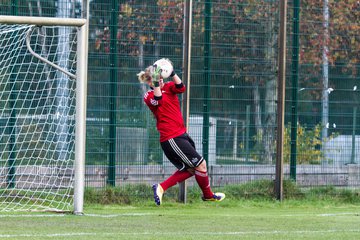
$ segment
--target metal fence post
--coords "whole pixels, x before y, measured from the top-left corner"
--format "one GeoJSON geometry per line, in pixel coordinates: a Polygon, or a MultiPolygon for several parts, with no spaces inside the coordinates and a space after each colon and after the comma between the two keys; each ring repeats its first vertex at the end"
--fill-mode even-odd
{"type": "Polygon", "coordinates": [[[283,152],[284,120],[284,115],[285,93],[286,65],[286,28],[287,4],[287,0],[281,0],[280,3],[280,19],[279,42],[279,53],[278,88],[278,95],[277,126],[277,141],[276,164],[275,194],[278,200],[282,201],[283,197],[283,152]]]}
{"type": "MultiPolygon", "coordinates": [[[[9,159],[8,163],[9,171],[8,169],[7,180],[8,188],[14,188],[15,186],[16,176],[15,178],[16,170],[15,164],[16,152],[15,154],[16,148],[16,135],[15,137],[16,132],[16,128],[15,124],[16,120],[16,110],[15,106],[16,104],[16,100],[15,91],[11,91],[10,98],[10,105],[11,111],[9,125],[10,125],[9,132],[10,136],[9,147],[9,159]]],[[[18,15],[18,4],[17,0],[12,0],[11,5],[11,13],[14,17],[18,15]]],[[[10,77],[13,85],[11,89],[15,89],[16,86],[14,73],[13,75],[12,73],[10,77]]],[[[15,69],[16,67],[18,65],[15,65],[15,69]]]]}
{"type": "Polygon", "coordinates": [[[356,127],[357,111],[357,106],[354,106],[353,109],[353,118],[352,135],[352,142],[351,159],[350,163],[353,164],[355,164],[355,150],[356,134],[356,127]]]}
{"type": "Polygon", "coordinates": [[[110,114],[109,118],[110,122],[109,129],[109,156],[108,175],[107,184],[111,186],[115,186],[116,168],[115,169],[116,163],[116,112],[117,106],[116,102],[117,96],[117,81],[118,83],[117,75],[118,71],[117,66],[117,47],[116,42],[117,32],[118,0],[112,0],[111,15],[110,38],[110,80],[111,84],[110,95],[110,114]]]}
{"type": "Polygon", "coordinates": [[[204,54],[204,76],[205,80],[204,93],[203,116],[203,155],[204,159],[206,159],[208,164],[209,156],[209,127],[210,99],[209,101],[210,96],[210,92],[211,64],[211,32],[212,28],[211,19],[211,15],[212,1],[206,1],[205,6],[205,19],[204,54]]]}
{"type": "Polygon", "coordinates": [[[293,11],[294,15],[293,20],[293,42],[292,65],[292,101],[291,114],[291,142],[290,165],[290,176],[291,180],[296,181],[296,164],[297,158],[296,160],[297,154],[297,133],[298,111],[298,91],[299,69],[299,24],[300,20],[299,18],[300,4],[300,0],[294,0],[294,7],[293,11]]]}
{"type": "MultiPolygon", "coordinates": [[[[187,88],[186,93],[187,94],[183,94],[182,103],[181,108],[182,106],[182,112],[186,126],[188,132],[189,126],[189,112],[190,90],[190,80],[191,58],[191,35],[192,13],[192,0],[186,0],[184,7],[184,23],[183,42],[184,46],[183,51],[183,74],[182,79],[187,88]]],[[[186,185],[186,181],[179,183],[179,193],[178,198],[180,202],[186,203],[187,199],[186,185]]]]}

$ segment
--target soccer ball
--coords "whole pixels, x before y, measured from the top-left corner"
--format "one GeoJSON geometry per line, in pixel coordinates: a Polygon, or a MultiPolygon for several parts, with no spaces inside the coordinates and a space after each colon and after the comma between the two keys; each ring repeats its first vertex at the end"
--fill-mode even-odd
{"type": "Polygon", "coordinates": [[[162,70],[161,75],[162,78],[165,79],[169,77],[173,71],[173,66],[170,60],[165,58],[163,58],[158,60],[153,64],[159,66],[160,66],[162,70]]]}

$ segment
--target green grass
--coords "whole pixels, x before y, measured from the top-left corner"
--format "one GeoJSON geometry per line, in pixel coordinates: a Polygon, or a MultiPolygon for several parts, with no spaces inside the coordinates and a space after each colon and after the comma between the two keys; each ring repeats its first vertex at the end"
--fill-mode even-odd
{"type": "Polygon", "coordinates": [[[273,199],[273,183],[269,181],[255,181],[247,184],[227,186],[220,189],[226,193],[227,197],[223,202],[218,203],[201,201],[198,187],[188,188],[188,203],[184,204],[176,202],[178,188],[171,188],[163,198],[163,204],[159,207],[153,203],[151,187],[147,185],[131,185],[120,188],[94,189],[86,189],[85,200],[84,216],[75,216],[71,214],[39,213],[0,213],[0,239],[84,239],[88,240],[97,239],[123,239],[127,240],[138,239],[185,239],[264,239],[268,240],[319,239],[360,239],[360,197],[359,190],[343,190],[332,187],[314,188],[306,190],[300,189],[291,182],[284,182],[284,201],[280,202],[273,199]]]}
{"type": "Polygon", "coordinates": [[[262,200],[235,200],[227,199],[220,203],[215,203],[195,201],[190,204],[183,204],[165,201],[163,205],[159,207],[155,206],[151,200],[141,204],[127,205],[122,204],[100,205],[89,204],[85,206],[85,216],[44,213],[14,213],[0,215],[0,238],[15,239],[101,239],[207,239],[215,238],[220,239],[309,239],[360,239],[360,205],[344,204],[333,204],[327,201],[305,201],[291,200],[281,203],[274,201],[262,200]]]}

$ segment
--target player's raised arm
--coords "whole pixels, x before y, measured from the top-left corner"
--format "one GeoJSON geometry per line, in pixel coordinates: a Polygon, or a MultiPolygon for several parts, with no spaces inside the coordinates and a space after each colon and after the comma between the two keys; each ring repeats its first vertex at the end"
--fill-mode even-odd
{"type": "Polygon", "coordinates": [[[182,84],[182,81],[180,77],[174,72],[173,72],[171,77],[173,78],[173,82],[177,85],[182,84]]]}
{"type": "Polygon", "coordinates": [[[154,94],[155,100],[160,100],[162,97],[161,86],[160,88],[161,74],[162,70],[161,67],[154,64],[154,72],[152,74],[152,82],[154,90],[154,94]]]}

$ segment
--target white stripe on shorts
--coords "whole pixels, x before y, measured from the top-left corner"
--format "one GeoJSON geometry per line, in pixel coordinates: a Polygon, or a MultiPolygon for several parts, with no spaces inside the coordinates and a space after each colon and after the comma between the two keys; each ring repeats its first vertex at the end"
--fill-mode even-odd
{"type": "Polygon", "coordinates": [[[169,142],[172,148],[185,163],[190,167],[194,167],[193,163],[189,160],[185,154],[183,153],[174,140],[175,139],[169,139],[169,142]]]}

